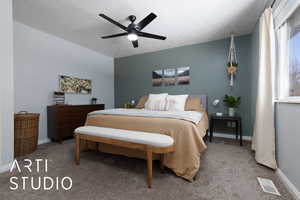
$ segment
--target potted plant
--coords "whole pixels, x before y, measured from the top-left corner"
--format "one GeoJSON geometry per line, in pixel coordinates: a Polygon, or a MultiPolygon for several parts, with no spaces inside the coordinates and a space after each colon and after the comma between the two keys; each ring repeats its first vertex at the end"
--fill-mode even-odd
{"type": "Polygon", "coordinates": [[[225,95],[224,97],[224,101],[223,99],[224,103],[228,106],[228,113],[230,117],[231,115],[231,117],[235,115],[235,110],[241,102],[241,97],[237,97],[225,95]]]}
{"type": "Polygon", "coordinates": [[[234,67],[238,67],[238,63],[236,62],[228,62],[227,65],[227,67],[232,67],[230,66],[234,67]]]}
{"type": "Polygon", "coordinates": [[[227,70],[229,75],[232,76],[236,73],[238,65],[238,63],[236,62],[228,62],[227,65],[227,70]]]}

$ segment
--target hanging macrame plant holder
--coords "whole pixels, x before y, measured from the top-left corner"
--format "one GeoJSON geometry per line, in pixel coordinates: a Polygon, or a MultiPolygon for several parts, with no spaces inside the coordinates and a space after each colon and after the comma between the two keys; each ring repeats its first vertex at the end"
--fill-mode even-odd
{"type": "Polygon", "coordinates": [[[238,63],[237,60],[235,45],[234,40],[234,35],[231,35],[230,47],[229,52],[228,58],[227,69],[228,75],[230,79],[230,84],[229,84],[232,88],[234,85],[234,76],[236,76],[238,63]]]}

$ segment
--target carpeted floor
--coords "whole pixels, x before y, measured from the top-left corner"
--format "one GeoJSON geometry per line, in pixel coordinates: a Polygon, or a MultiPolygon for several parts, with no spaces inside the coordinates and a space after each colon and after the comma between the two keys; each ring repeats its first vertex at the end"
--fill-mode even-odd
{"type": "Polygon", "coordinates": [[[249,144],[244,147],[240,147],[235,141],[222,139],[215,139],[214,143],[208,143],[208,148],[201,158],[201,168],[198,174],[195,182],[191,183],[177,177],[169,170],[163,174],[160,173],[158,163],[154,163],[153,189],[148,189],[146,183],[146,162],[143,160],[93,152],[84,152],[81,156],[81,166],[76,166],[74,162],[74,145],[73,140],[66,141],[62,144],[52,143],[39,146],[37,151],[29,156],[30,159],[45,158],[49,159],[48,172],[38,172],[34,168],[32,174],[23,169],[22,173],[14,172],[0,174],[0,200],[61,200],[65,199],[76,200],[139,200],[149,199],[166,200],[170,199],[179,200],[261,200],[293,199],[279,180],[274,171],[268,169],[255,163],[252,152],[249,149],[249,144]],[[61,188],[57,191],[53,189],[49,191],[39,190],[35,191],[31,189],[30,180],[26,185],[26,190],[21,190],[22,182],[18,181],[19,186],[18,190],[11,191],[9,187],[14,185],[10,184],[9,180],[11,176],[19,176],[19,181],[21,176],[27,176],[34,177],[34,184],[37,185],[38,176],[42,177],[47,176],[54,178],[68,176],[72,178],[73,182],[73,186],[71,190],[67,191],[62,190],[61,188]],[[272,179],[282,195],[281,197],[263,193],[255,178],[258,176],[272,179]]]}

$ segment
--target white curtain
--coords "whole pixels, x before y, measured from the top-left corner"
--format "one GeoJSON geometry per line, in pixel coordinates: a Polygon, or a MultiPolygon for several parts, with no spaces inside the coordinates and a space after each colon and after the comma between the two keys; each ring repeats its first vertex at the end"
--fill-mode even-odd
{"type": "Polygon", "coordinates": [[[258,163],[262,164],[271,168],[276,169],[277,167],[275,156],[275,135],[274,112],[274,103],[273,99],[274,91],[274,81],[275,59],[275,36],[272,12],[272,8],[267,8],[263,13],[259,21],[259,51],[258,82],[255,123],[252,144],[252,148],[255,152],[255,158],[258,163]]]}

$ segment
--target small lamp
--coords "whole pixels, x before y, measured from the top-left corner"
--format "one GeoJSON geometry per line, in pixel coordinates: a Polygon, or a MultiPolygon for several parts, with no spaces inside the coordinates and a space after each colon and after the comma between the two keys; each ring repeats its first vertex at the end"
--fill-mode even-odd
{"type": "Polygon", "coordinates": [[[212,104],[215,108],[216,107],[219,105],[220,101],[219,99],[214,99],[216,100],[213,100],[212,104]]]}
{"type": "MultiPolygon", "coordinates": [[[[212,101],[212,105],[215,107],[218,107],[219,103],[220,105],[220,100],[219,99],[215,99],[212,101]]],[[[221,116],[224,114],[220,112],[218,112],[217,111],[216,116],[221,116]]]]}
{"type": "Polygon", "coordinates": [[[135,100],[131,100],[131,105],[133,108],[135,104],[135,100]]]}

